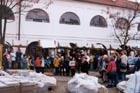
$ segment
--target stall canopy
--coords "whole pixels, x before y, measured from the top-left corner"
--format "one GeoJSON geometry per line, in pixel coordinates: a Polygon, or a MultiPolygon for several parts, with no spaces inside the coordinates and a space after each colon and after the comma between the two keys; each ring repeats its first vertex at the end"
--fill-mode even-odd
{"type": "Polygon", "coordinates": [[[109,48],[107,49],[120,49],[122,48],[118,45],[110,44],[109,48]]]}
{"type": "MultiPolygon", "coordinates": [[[[82,41],[80,41],[76,43],[78,47],[89,47],[88,43],[85,41],[86,42],[82,41]]],[[[91,46],[90,45],[90,47],[91,47],[91,46]]]]}
{"type": "Polygon", "coordinates": [[[130,42],[126,45],[128,46],[136,48],[139,48],[140,46],[140,42],[135,43],[137,42],[130,42]]]}
{"type": "Polygon", "coordinates": [[[54,40],[40,40],[39,42],[41,47],[44,48],[56,48],[57,46],[57,42],[54,40]]]}
{"type": "Polygon", "coordinates": [[[70,42],[66,41],[58,41],[58,47],[63,47],[70,48],[71,46],[70,47],[70,42]]]}

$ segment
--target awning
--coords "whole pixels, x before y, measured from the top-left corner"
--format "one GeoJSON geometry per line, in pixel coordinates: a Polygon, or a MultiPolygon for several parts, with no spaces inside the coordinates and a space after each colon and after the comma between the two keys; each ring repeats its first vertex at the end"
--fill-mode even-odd
{"type": "Polygon", "coordinates": [[[64,41],[57,41],[58,43],[58,47],[65,47],[70,48],[71,46],[70,47],[70,42],[64,41]]]}
{"type": "Polygon", "coordinates": [[[95,43],[94,46],[96,48],[104,48],[108,49],[109,45],[108,44],[100,43],[95,43]]]}
{"type": "Polygon", "coordinates": [[[82,47],[91,48],[92,47],[92,43],[85,41],[78,41],[80,42],[76,42],[76,43],[78,47],[82,47]]]}
{"type": "Polygon", "coordinates": [[[113,44],[111,45],[110,45],[108,49],[119,49],[122,48],[118,45],[115,45],[113,44]]]}
{"type": "Polygon", "coordinates": [[[58,43],[54,40],[40,40],[39,42],[41,47],[44,48],[56,48],[57,44],[58,43]]]}
{"type": "Polygon", "coordinates": [[[140,45],[140,42],[139,41],[135,42],[137,41],[132,41],[134,42],[130,42],[126,45],[132,47],[138,47],[139,49],[140,45]]]}
{"type": "Polygon", "coordinates": [[[77,46],[80,47],[89,47],[88,43],[85,41],[86,42],[82,41],[78,41],[80,42],[76,42],[77,46]]]}
{"type": "Polygon", "coordinates": [[[100,45],[94,44],[94,46],[93,44],[94,48],[103,48],[102,45],[100,45]]]}
{"type": "Polygon", "coordinates": [[[97,48],[104,48],[103,46],[104,44],[106,48],[110,47],[108,46],[110,45],[106,44],[98,43],[100,44],[93,42],[95,43],[91,42],[85,41],[79,41],[81,42],[77,42],[77,46],[79,47],[83,47],[92,48],[92,47],[97,48]]]}

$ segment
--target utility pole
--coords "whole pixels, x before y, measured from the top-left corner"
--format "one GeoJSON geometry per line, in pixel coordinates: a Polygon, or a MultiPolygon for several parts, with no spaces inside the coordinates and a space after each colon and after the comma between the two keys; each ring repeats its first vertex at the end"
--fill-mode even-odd
{"type": "Polygon", "coordinates": [[[0,44],[0,70],[2,67],[2,55],[3,53],[2,54],[3,50],[2,52],[3,48],[3,46],[4,45],[0,44]]]}
{"type": "Polygon", "coordinates": [[[19,0],[19,11],[18,24],[18,40],[20,40],[21,27],[21,0],[19,0]]]}

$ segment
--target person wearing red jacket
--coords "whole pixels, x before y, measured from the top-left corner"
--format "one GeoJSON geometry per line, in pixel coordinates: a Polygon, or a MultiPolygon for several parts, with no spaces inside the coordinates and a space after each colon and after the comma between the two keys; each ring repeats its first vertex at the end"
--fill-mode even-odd
{"type": "Polygon", "coordinates": [[[112,56],[110,56],[110,60],[107,68],[106,71],[108,79],[108,83],[107,88],[109,88],[113,86],[114,85],[115,87],[116,85],[115,81],[116,73],[116,63],[114,61],[114,57],[112,56]],[[113,83],[114,83],[115,84],[113,84],[113,83]]]}

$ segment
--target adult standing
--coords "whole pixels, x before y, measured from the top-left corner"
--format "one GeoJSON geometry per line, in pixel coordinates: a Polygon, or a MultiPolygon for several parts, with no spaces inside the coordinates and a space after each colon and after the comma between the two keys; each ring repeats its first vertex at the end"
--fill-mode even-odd
{"type": "Polygon", "coordinates": [[[41,71],[41,60],[39,56],[38,55],[35,59],[35,65],[34,63],[36,71],[38,73],[42,72],[41,71]]]}
{"type": "Polygon", "coordinates": [[[119,82],[120,70],[121,57],[120,53],[116,52],[115,55],[115,60],[114,60],[116,64],[117,69],[116,72],[116,78],[115,83],[118,84],[119,82]]]}
{"type": "Polygon", "coordinates": [[[11,62],[11,68],[14,69],[15,69],[15,68],[16,62],[15,64],[16,60],[16,53],[15,55],[14,50],[12,50],[11,54],[10,52],[11,62]]]}
{"type": "Polygon", "coordinates": [[[57,54],[55,58],[54,59],[54,63],[53,61],[54,67],[54,74],[57,75],[59,74],[59,67],[61,59],[62,58],[57,57],[59,56],[57,54]]]}
{"type": "Polygon", "coordinates": [[[99,59],[98,61],[99,56],[96,54],[95,53],[94,62],[94,68],[96,71],[98,67],[98,63],[99,59]]]}
{"type": "Polygon", "coordinates": [[[91,71],[94,70],[94,57],[91,53],[90,56],[90,60],[89,61],[90,65],[90,69],[91,71]]]}
{"type": "Polygon", "coordinates": [[[23,69],[27,69],[27,56],[24,54],[22,58],[22,67],[23,69]]]}
{"type": "Polygon", "coordinates": [[[102,81],[103,83],[106,82],[107,79],[105,71],[107,67],[108,61],[108,56],[106,55],[102,55],[104,56],[100,56],[100,60],[99,63],[100,61],[99,66],[99,71],[101,75],[102,81]]]}
{"type": "Polygon", "coordinates": [[[35,59],[34,61],[34,56],[31,55],[29,59],[29,66],[30,70],[34,70],[34,65],[35,61],[34,63],[35,59]]]}
{"type": "Polygon", "coordinates": [[[127,54],[126,51],[122,51],[121,54],[122,52],[121,58],[120,69],[122,80],[122,81],[125,80],[125,77],[127,69],[127,65],[128,57],[125,55],[127,54]]]}
{"type": "Polygon", "coordinates": [[[76,61],[77,65],[76,63],[77,72],[80,73],[81,61],[82,61],[81,58],[81,54],[78,52],[76,55],[76,61]]]}
{"type": "Polygon", "coordinates": [[[116,67],[116,63],[114,61],[114,57],[112,56],[110,56],[110,60],[107,68],[106,71],[108,78],[108,83],[107,88],[113,87],[112,86],[114,82],[115,87],[116,85],[115,80],[116,80],[115,76],[116,78],[116,72],[117,68],[116,67]]]}
{"type": "Polygon", "coordinates": [[[82,59],[81,68],[81,72],[88,74],[88,68],[89,66],[87,61],[87,57],[85,56],[83,56],[82,59]]]}
{"type": "Polygon", "coordinates": [[[73,57],[69,63],[69,64],[71,71],[71,75],[74,76],[76,71],[76,61],[74,57],[73,57]]]}
{"type": "Polygon", "coordinates": [[[9,70],[9,62],[7,57],[8,53],[8,51],[6,50],[3,55],[2,58],[2,63],[3,69],[5,72],[8,68],[9,70]]]}
{"type": "Polygon", "coordinates": [[[41,56],[41,72],[44,73],[45,71],[45,60],[43,56],[41,56]]]}
{"type": "Polygon", "coordinates": [[[51,61],[49,56],[46,56],[45,60],[44,58],[45,66],[45,71],[48,71],[49,68],[50,70],[51,66],[51,61]]]}
{"type": "Polygon", "coordinates": [[[64,60],[64,57],[62,55],[61,59],[59,69],[60,67],[60,75],[62,75],[62,73],[64,77],[65,73],[66,64],[64,60]]]}
{"type": "Polygon", "coordinates": [[[135,64],[135,71],[139,71],[140,69],[140,54],[138,54],[138,59],[135,64]]]}
{"type": "Polygon", "coordinates": [[[16,68],[21,69],[21,58],[22,60],[21,56],[22,58],[22,53],[20,49],[19,47],[16,53],[16,60],[18,67],[16,68]]]}
{"type": "Polygon", "coordinates": [[[69,57],[66,57],[65,61],[66,67],[66,75],[69,76],[70,70],[70,68],[69,64],[70,60],[69,57]]]}

